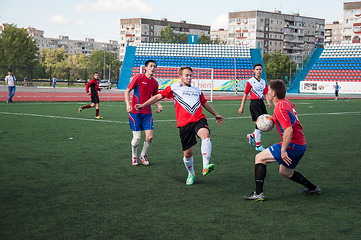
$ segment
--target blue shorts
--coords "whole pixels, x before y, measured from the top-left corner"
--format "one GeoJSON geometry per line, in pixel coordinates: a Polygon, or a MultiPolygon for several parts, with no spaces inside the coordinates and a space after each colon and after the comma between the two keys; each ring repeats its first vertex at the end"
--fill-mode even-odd
{"type": "Polygon", "coordinates": [[[130,127],[132,130],[133,131],[140,131],[149,130],[153,130],[153,119],[152,114],[141,114],[129,113],[129,121],[130,127]]]}
{"type": "Polygon", "coordinates": [[[287,167],[288,168],[292,169],[296,168],[296,167],[303,156],[306,150],[306,145],[300,145],[292,143],[291,142],[286,150],[286,151],[290,159],[292,159],[292,164],[289,166],[285,163],[281,157],[281,145],[282,144],[278,143],[273,145],[268,148],[273,156],[279,164],[281,164],[287,167]]]}

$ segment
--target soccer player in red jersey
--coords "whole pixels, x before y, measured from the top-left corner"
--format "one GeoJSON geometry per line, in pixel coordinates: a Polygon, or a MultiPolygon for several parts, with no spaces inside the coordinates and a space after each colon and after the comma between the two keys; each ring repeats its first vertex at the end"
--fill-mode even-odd
{"type": "Polygon", "coordinates": [[[99,75],[96,71],[94,74],[94,78],[87,83],[86,86],[86,93],[91,96],[91,105],[81,106],[79,107],[78,112],[79,113],[84,109],[91,108],[95,106],[96,110],[96,113],[95,118],[98,119],[103,119],[103,117],[99,116],[99,99],[98,92],[102,90],[99,87],[99,75]],[[89,93],[89,88],[91,89],[89,93]]]}
{"type": "Polygon", "coordinates": [[[321,189],[317,186],[314,185],[300,173],[294,170],[305,153],[306,147],[306,143],[302,127],[299,121],[294,104],[285,98],[286,94],[286,86],[284,82],[280,80],[274,80],[269,83],[269,97],[275,106],[273,117],[274,122],[282,139],[282,143],[277,143],[257,154],[255,158],[255,174],[256,190],[249,195],[242,197],[247,200],[262,201],[264,200],[263,186],[266,175],[266,164],[277,161],[279,165],[279,173],[283,176],[292,180],[306,187],[306,188],[300,191],[307,194],[313,194],[320,193],[321,189]]]}
{"type": "MultiPolygon", "coordinates": [[[[125,94],[126,109],[129,114],[129,119],[130,127],[133,133],[133,137],[131,142],[132,156],[132,166],[138,166],[137,155],[137,150],[141,137],[141,131],[145,131],[145,139],[141,153],[139,157],[143,165],[148,166],[149,162],[146,154],[152,142],[153,138],[153,123],[152,110],[150,106],[143,109],[136,109],[133,107],[137,104],[141,104],[145,102],[153,96],[158,94],[158,83],[153,77],[157,66],[155,60],[149,60],[145,62],[145,66],[146,74],[139,74],[134,77],[126,89],[125,94]],[[130,104],[130,93],[133,89],[134,91],[133,98],[130,104]]],[[[160,103],[156,103],[157,108],[156,112],[162,112],[162,107],[160,103]]]]}
{"type": "Polygon", "coordinates": [[[167,87],[156,95],[144,103],[135,105],[135,109],[143,109],[150,105],[159,101],[164,98],[173,98],[174,100],[176,114],[177,126],[179,128],[181,141],[183,150],[183,161],[188,172],[188,176],[186,182],[187,185],[192,185],[194,181],[193,152],[193,146],[197,143],[196,136],[198,136],[202,141],[201,146],[201,150],[203,161],[203,170],[202,174],[206,176],[215,169],[215,164],[210,164],[211,151],[212,145],[210,139],[210,134],[206,118],[202,111],[202,106],[215,117],[217,123],[220,127],[223,121],[223,117],[218,114],[207,101],[200,89],[191,85],[193,70],[189,67],[181,67],[179,70],[180,81],[172,85],[167,87]]]}
{"type": "MultiPolygon", "coordinates": [[[[242,100],[241,106],[238,111],[239,114],[242,115],[244,110],[244,106],[248,95],[250,92],[250,112],[252,117],[252,121],[256,122],[258,117],[263,114],[268,114],[263,100],[266,98],[268,107],[271,108],[272,106],[267,96],[268,88],[265,80],[260,77],[263,71],[262,66],[260,63],[254,65],[254,77],[253,77],[247,81],[242,100]]],[[[256,145],[255,149],[258,151],[264,150],[264,148],[261,144],[261,134],[262,132],[258,129],[256,125],[253,133],[247,135],[249,143],[253,148],[255,140],[256,145]]]]}

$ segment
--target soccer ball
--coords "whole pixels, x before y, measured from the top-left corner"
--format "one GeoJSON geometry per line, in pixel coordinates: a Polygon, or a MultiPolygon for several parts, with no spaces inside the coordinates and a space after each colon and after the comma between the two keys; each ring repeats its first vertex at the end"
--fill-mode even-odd
{"type": "Polygon", "coordinates": [[[263,114],[258,117],[256,122],[257,128],[263,132],[267,132],[271,130],[273,130],[272,129],[274,125],[273,119],[270,115],[266,114],[263,114]]]}

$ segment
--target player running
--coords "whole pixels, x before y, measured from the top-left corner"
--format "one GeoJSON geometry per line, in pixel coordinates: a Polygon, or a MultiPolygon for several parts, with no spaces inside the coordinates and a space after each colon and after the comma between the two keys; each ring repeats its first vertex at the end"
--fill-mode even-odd
{"type": "Polygon", "coordinates": [[[99,99],[98,92],[102,90],[99,87],[99,75],[96,71],[94,74],[94,78],[86,84],[86,93],[89,95],[91,95],[91,105],[81,106],[79,107],[78,112],[79,113],[83,110],[89,108],[91,108],[95,106],[96,110],[96,113],[95,118],[98,119],[103,119],[103,117],[99,116],[99,99]],[[91,91],[89,93],[89,89],[90,87],[91,91]]]}
{"type": "Polygon", "coordinates": [[[283,176],[292,180],[306,187],[306,188],[300,191],[307,194],[315,194],[320,193],[321,189],[317,186],[314,185],[301,174],[293,169],[295,169],[305,152],[306,148],[306,143],[302,127],[299,121],[295,107],[289,100],[285,98],[286,94],[286,86],[284,82],[280,80],[274,80],[269,83],[270,88],[269,93],[269,97],[275,106],[273,117],[275,123],[277,127],[282,140],[282,142],[269,147],[256,155],[255,160],[255,176],[256,190],[249,195],[242,197],[247,200],[262,201],[264,200],[263,186],[266,175],[266,164],[277,161],[279,165],[279,173],[283,176]]]}
{"type": "MultiPolygon", "coordinates": [[[[271,108],[272,106],[267,96],[268,88],[265,80],[261,78],[261,75],[263,70],[261,64],[258,63],[254,65],[254,77],[253,77],[247,81],[242,100],[241,106],[238,111],[239,114],[242,115],[244,110],[244,106],[248,95],[250,92],[250,112],[252,117],[252,121],[255,122],[259,116],[263,114],[268,114],[263,100],[266,98],[268,107],[271,108]]],[[[257,151],[261,151],[265,149],[261,144],[261,134],[262,132],[258,129],[256,125],[253,133],[247,135],[248,140],[250,145],[254,148],[254,141],[257,143],[255,148],[257,151]]]]}
{"type": "MultiPolygon", "coordinates": [[[[130,127],[133,132],[133,137],[131,142],[132,160],[132,166],[138,166],[137,155],[137,151],[138,147],[141,137],[141,131],[145,131],[145,139],[141,153],[139,157],[143,165],[148,166],[149,162],[146,154],[152,142],[153,138],[153,123],[152,110],[150,106],[140,110],[134,108],[135,104],[140,104],[145,102],[153,96],[158,94],[158,83],[153,77],[155,73],[157,66],[155,60],[149,60],[145,62],[145,66],[146,74],[139,74],[134,77],[126,89],[125,94],[126,109],[129,114],[129,119],[130,127]],[[130,93],[133,89],[134,91],[133,98],[130,104],[130,93]]],[[[156,103],[157,108],[156,112],[162,112],[162,107],[160,103],[156,103]]]]}
{"type": "Polygon", "coordinates": [[[167,87],[156,95],[144,103],[135,105],[135,109],[142,109],[165,98],[173,98],[175,106],[177,125],[179,129],[182,147],[183,149],[183,161],[188,172],[188,176],[186,182],[187,185],[193,185],[195,174],[193,164],[193,146],[197,143],[196,136],[197,136],[202,140],[201,147],[201,151],[203,159],[203,170],[202,174],[206,176],[215,169],[215,165],[210,163],[212,145],[210,139],[210,134],[206,118],[202,111],[202,106],[216,118],[216,122],[220,127],[223,122],[223,117],[218,114],[207,101],[200,89],[191,85],[193,70],[189,67],[181,67],[179,70],[180,81],[172,85],[167,87]]]}

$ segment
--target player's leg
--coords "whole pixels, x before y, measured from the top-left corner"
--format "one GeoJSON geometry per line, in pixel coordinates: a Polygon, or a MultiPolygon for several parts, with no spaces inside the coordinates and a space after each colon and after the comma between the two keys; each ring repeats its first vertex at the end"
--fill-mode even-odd
{"type": "Polygon", "coordinates": [[[133,167],[138,165],[137,156],[137,151],[138,147],[141,137],[141,132],[139,116],[138,115],[140,114],[135,114],[129,113],[129,121],[130,127],[132,131],[133,135],[133,137],[131,141],[132,162],[133,167]]]}
{"type": "Polygon", "coordinates": [[[192,147],[183,151],[183,160],[185,167],[186,168],[188,172],[188,176],[186,181],[186,185],[192,185],[194,181],[195,174],[194,169],[193,152],[193,145],[192,147]]]}
{"type": "Polygon", "coordinates": [[[141,125],[141,129],[145,131],[145,140],[143,144],[143,148],[139,157],[143,164],[143,165],[148,166],[149,164],[149,162],[146,154],[152,142],[153,138],[153,119],[152,114],[140,114],[142,117],[141,125]]]}
{"type": "Polygon", "coordinates": [[[212,142],[211,144],[209,133],[209,129],[205,127],[203,127],[199,129],[197,133],[198,137],[202,140],[201,145],[201,149],[203,164],[203,169],[202,173],[205,177],[206,176],[211,172],[214,170],[215,166],[214,164],[210,164],[210,160],[212,147],[212,142]]]}
{"type": "Polygon", "coordinates": [[[96,105],[92,102],[93,103],[84,106],[80,106],[78,110],[78,114],[79,113],[83,110],[89,108],[91,108],[95,106],[96,105]]]}
{"type": "Polygon", "coordinates": [[[193,146],[197,143],[196,138],[194,132],[194,127],[195,123],[191,123],[187,125],[179,128],[180,137],[182,146],[183,154],[183,160],[186,170],[187,168],[188,176],[186,182],[187,185],[191,185],[193,184],[195,175],[193,163],[193,146]]]}
{"type": "Polygon", "coordinates": [[[268,148],[263,151],[257,154],[255,158],[255,180],[256,190],[254,191],[249,195],[244,196],[243,198],[247,200],[262,201],[264,200],[264,195],[263,190],[264,180],[266,176],[266,164],[269,163],[274,162],[276,161],[273,156],[269,149],[270,148],[268,148]]]}
{"type": "Polygon", "coordinates": [[[100,105],[99,100],[98,98],[97,103],[95,103],[96,113],[95,118],[99,119],[103,119],[100,115],[99,117],[100,105]]]}
{"type": "Polygon", "coordinates": [[[293,170],[298,164],[304,154],[306,147],[305,145],[299,145],[293,144],[291,143],[289,148],[287,148],[287,152],[289,157],[292,159],[292,163],[290,166],[286,166],[286,165],[283,161],[279,160],[277,160],[280,164],[279,171],[280,175],[281,175],[289,179],[306,187],[305,189],[304,189],[300,191],[309,194],[313,194],[318,193],[320,192],[320,188],[311,183],[311,182],[300,173],[294,170],[293,170]]]}

